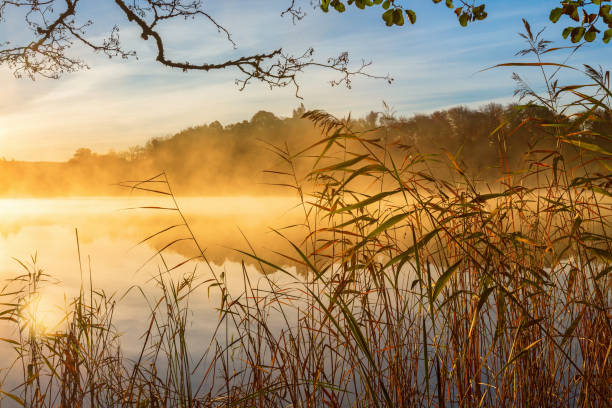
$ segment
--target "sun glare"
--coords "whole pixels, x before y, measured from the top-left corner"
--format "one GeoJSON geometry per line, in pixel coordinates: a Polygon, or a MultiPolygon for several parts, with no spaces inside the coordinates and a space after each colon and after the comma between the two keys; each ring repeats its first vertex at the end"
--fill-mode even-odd
{"type": "Polygon", "coordinates": [[[32,296],[26,305],[22,310],[22,317],[23,321],[34,335],[45,335],[57,331],[63,320],[65,314],[60,307],[52,303],[48,298],[38,293],[32,296]]]}

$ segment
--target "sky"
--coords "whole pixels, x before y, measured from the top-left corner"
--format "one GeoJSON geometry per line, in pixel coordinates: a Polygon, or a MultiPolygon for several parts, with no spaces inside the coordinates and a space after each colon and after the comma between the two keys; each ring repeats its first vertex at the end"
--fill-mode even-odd
{"type": "MultiPolygon", "coordinates": [[[[297,55],[310,47],[315,48],[315,57],[324,60],[347,50],[355,66],[363,59],[373,62],[368,72],[378,75],[389,75],[395,79],[390,85],[383,80],[356,78],[351,89],[330,86],[329,81],[339,77],[328,70],[310,69],[299,77],[301,99],[296,98],[294,88],[272,89],[254,83],[241,92],[234,83],[239,74],[236,70],[181,72],[156,63],[154,44],[141,40],[138,30],[119,14],[112,2],[83,0],[78,19],[95,21],[88,32],[92,38],[102,38],[114,24],[119,24],[123,46],[137,51],[138,59],[109,59],[78,46],[69,51],[87,62],[91,69],[63,75],[60,79],[16,79],[8,67],[0,65],[0,157],[34,161],[59,161],[69,159],[77,148],[84,147],[103,153],[145,143],[149,138],[168,136],[185,128],[205,124],[217,120],[224,124],[250,119],[259,110],[271,111],[279,116],[289,116],[301,102],[309,109],[322,109],[339,116],[356,116],[383,109],[383,100],[401,117],[461,105],[477,107],[490,102],[507,103],[513,101],[512,68],[482,70],[499,63],[525,60],[513,55],[525,45],[518,34],[523,28],[521,18],[526,17],[535,29],[547,27],[544,36],[559,45],[568,45],[561,37],[562,23],[554,25],[548,21],[549,10],[559,4],[557,0],[490,0],[486,3],[489,18],[462,28],[454,15],[441,4],[436,5],[428,0],[403,1],[418,13],[416,25],[385,27],[379,9],[362,11],[350,7],[346,13],[325,13],[310,6],[310,0],[301,0],[306,17],[294,25],[290,17],[281,18],[280,14],[291,0],[226,0],[205,6],[214,18],[229,30],[238,47],[234,49],[221,34],[203,20],[179,21],[160,28],[167,38],[167,55],[173,59],[186,59],[192,62],[220,62],[228,58],[282,48],[297,55]]],[[[587,63],[609,69],[612,61],[612,49],[599,40],[581,49],[569,62],[577,66],[587,63]]],[[[0,43],[31,40],[20,15],[9,13],[0,25],[0,43]]],[[[541,84],[533,70],[520,70],[537,89],[541,84]]],[[[582,80],[578,73],[568,73],[561,80],[571,83],[582,80]]]]}

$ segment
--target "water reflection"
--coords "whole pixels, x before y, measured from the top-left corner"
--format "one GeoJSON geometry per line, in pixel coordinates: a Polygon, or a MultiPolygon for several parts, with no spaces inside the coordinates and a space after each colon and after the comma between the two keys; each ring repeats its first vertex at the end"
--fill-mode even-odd
{"type": "MultiPolygon", "coordinates": [[[[67,262],[77,261],[74,229],[78,229],[83,254],[91,255],[102,269],[106,270],[111,258],[120,258],[124,265],[131,265],[130,260],[137,260],[142,254],[142,248],[132,248],[140,241],[170,227],[181,223],[176,211],[160,209],[170,207],[168,200],[157,197],[134,197],[129,199],[121,198],[100,197],[94,198],[50,199],[0,199],[0,237],[2,244],[0,251],[0,273],[13,266],[12,257],[25,258],[35,251],[55,265],[46,264],[47,269],[60,263],[63,272],[67,262]]],[[[208,259],[220,265],[227,260],[239,261],[243,256],[234,250],[248,247],[245,237],[254,246],[260,249],[273,247],[276,234],[270,233],[270,228],[281,228],[299,222],[301,209],[296,207],[297,200],[285,197],[217,197],[195,198],[179,198],[179,204],[200,244],[205,249],[208,259]]],[[[173,228],[146,241],[145,246],[158,250],[173,240],[185,236],[185,229],[173,228]]],[[[188,257],[190,244],[177,244],[168,249],[188,257]]]]}
{"type": "MultiPolygon", "coordinates": [[[[270,232],[270,228],[280,228],[298,223],[303,214],[295,199],[284,197],[230,197],[182,198],[178,202],[211,265],[193,261],[181,264],[198,253],[191,240],[179,241],[168,247],[169,243],[185,237],[187,232],[176,212],[152,207],[169,207],[168,201],[158,197],[143,197],[123,198],[100,197],[96,198],[30,199],[0,199],[0,278],[3,286],[19,275],[27,273],[26,268],[39,268],[50,278],[37,289],[37,294],[30,300],[24,318],[39,331],[51,332],[62,325],[68,303],[82,291],[86,294],[91,287],[103,291],[118,301],[114,322],[122,337],[122,348],[129,353],[139,342],[139,336],[145,331],[150,309],[145,297],[153,300],[159,292],[154,280],[163,270],[158,252],[163,248],[163,262],[170,267],[183,264],[171,273],[176,277],[195,270],[201,282],[223,273],[229,289],[243,290],[243,271],[256,281],[263,276],[252,260],[233,249],[252,250],[281,265],[288,263],[273,252],[283,245],[277,234],[270,232]]],[[[215,328],[218,318],[219,294],[202,286],[190,305],[197,314],[192,329],[198,339],[215,328]]],[[[0,321],[1,338],[15,336],[15,324],[0,321]]],[[[0,343],[0,359],[10,362],[10,346],[0,343]]],[[[291,230],[284,230],[291,237],[291,230]]],[[[16,287],[13,281],[8,287],[16,287]]]]}

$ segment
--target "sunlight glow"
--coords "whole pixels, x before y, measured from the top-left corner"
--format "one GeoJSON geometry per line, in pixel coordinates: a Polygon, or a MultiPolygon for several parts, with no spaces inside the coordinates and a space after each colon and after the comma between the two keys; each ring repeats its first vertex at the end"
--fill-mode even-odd
{"type": "Polygon", "coordinates": [[[22,310],[21,317],[24,324],[28,327],[32,334],[38,336],[51,334],[56,331],[64,320],[65,314],[60,307],[51,303],[47,297],[43,296],[39,293],[35,293],[30,299],[22,310]]]}
{"type": "Polygon", "coordinates": [[[4,127],[0,127],[0,149],[5,145],[8,133],[8,130],[4,127]]]}

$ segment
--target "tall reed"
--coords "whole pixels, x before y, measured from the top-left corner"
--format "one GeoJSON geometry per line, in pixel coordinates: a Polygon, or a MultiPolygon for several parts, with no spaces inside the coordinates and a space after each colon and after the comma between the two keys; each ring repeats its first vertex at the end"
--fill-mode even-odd
{"type": "Polygon", "coordinates": [[[2,393],[23,406],[220,407],[350,407],[483,406],[599,407],[612,405],[611,240],[611,177],[612,112],[609,73],[585,67],[587,84],[562,87],[545,67],[563,68],[567,65],[544,62],[554,50],[525,24],[528,47],[522,54],[535,56],[533,67],[542,69],[548,94],[535,93],[518,75],[521,95],[529,100],[518,111],[540,106],[553,113],[552,120],[530,117],[538,130],[534,144],[526,150],[524,168],[512,168],[504,158],[504,142],[515,131],[502,122],[490,135],[499,148],[499,180],[493,185],[468,177],[457,151],[428,157],[394,136],[393,129],[383,127],[364,132],[352,131],[350,119],[341,120],[318,110],[304,114],[322,129],[321,141],[295,154],[286,146],[270,146],[284,166],[274,170],[281,183],[298,192],[304,212],[301,243],[288,240],[281,254],[301,271],[269,262],[253,250],[243,252],[263,273],[254,277],[242,263],[242,291],[228,286],[226,273],[218,274],[208,261],[163,174],[128,186],[167,196],[179,221],[153,236],[180,229],[184,235],[169,241],[156,255],[161,268],[155,278],[159,295],[147,299],[151,312],[138,355],[127,357],[120,347],[112,322],[114,298],[93,289],[74,300],[65,329],[53,334],[31,334],[21,321],[22,297],[35,290],[40,274],[24,276],[28,289],[5,292],[15,300],[2,316],[18,325],[20,337],[13,341],[24,380],[20,386],[2,393]],[[212,290],[220,294],[218,325],[206,340],[190,341],[190,301],[212,290]],[[163,253],[178,242],[191,242],[194,256],[176,265],[167,265],[163,253]],[[208,268],[208,273],[181,272],[190,259],[208,268]],[[307,175],[298,175],[296,161],[315,160],[307,175]],[[453,176],[439,178],[432,166],[447,165],[453,176]]]}

